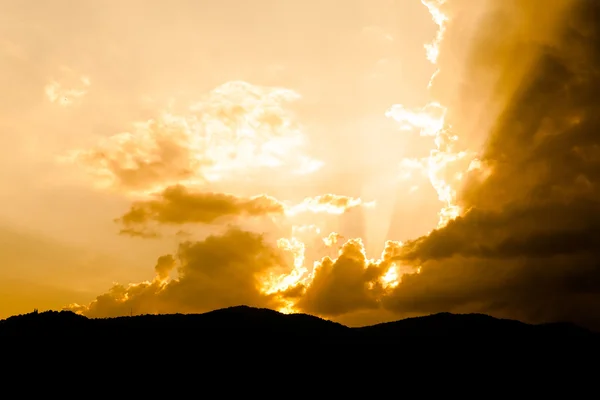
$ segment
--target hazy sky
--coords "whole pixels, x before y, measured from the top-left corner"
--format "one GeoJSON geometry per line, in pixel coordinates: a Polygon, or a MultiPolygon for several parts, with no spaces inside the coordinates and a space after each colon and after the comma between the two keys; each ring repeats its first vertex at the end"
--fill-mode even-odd
{"type": "MultiPolygon", "coordinates": [[[[328,193],[360,195],[368,178],[387,168],[393,176],[398,162],[414,138],[399,135],[395,123],[384,116],[386,109],[397,101],[422,105],[427,99],[426,85],[435,68],[424,57],[423,43],[432,39],[436,29],[425,7],[417,1],[174,1],[69,1],[1,1],[0,58],[3,73],[0,79],[5,94],[0,101],[1,181],[0,216],[7,240],[2,242],[0,275],[6,279],[22,279],[25,286],[31,283],[79,291],[99,291],[116,280],[125,281],[147,278],[147,265],[171,245],[120,237],[113,221],[129,204],[125,197],[94,190],[87,182],[74,179],[78,165],[65,167],[54,162],[57,156],[74,148],[85,147],[101,138],[131,130],[134,122],[154,118],[171,104],[184,108],[199,101],[212,90],[230,81],[243,81],[252,85],[281,87],[297,92],[302,98],[289,105],[308,140],[306,153],[327,161],[325,176],[312,178],[300,188],[289,180],[279,187],[259,188],[255,195],[265,189],[291,197],[328,193]],[[60,99],[53,103],[44,90],[54,81],[64,90],[82,91],[69,97],[73,104],[61,106],[60,99]],[[15,250],[13,240],[31,251],[15,250]],[[45,254],[41,240],[53,255],[45,254]]],[[[3,303],[1,315],[27,310],[31,302],[39,302],[42,309],[46,300],[40,297],[20,308],[19,302],[3,303]]],[[[417,234],[430,227],[414,218],[399,234],[417,234]]],[[[429,220],[435,217],[437,203],[428,208],[429,220]]],[[[259,177],[259,186],[269,183],[270,177],[259,177]]],[[[385,187],[385,195],[394,194],[394,187],[385,187]]],[[[226,190],[236,194],[236,185],[230,184],[226,190]]]]}
{"type": "MultiPolygon", "coordinates": [[[[559,121],[557,109],[575,119],[577,105],[560,104],[536,117],[521,96],[539,96],[532,77],[545,75],[546,44],[554,47],[556,60],[577,59],[579,68],[594,63],[581,53],[563,55],[561,30],[567,21],[580,21],[567,0],[551,0],[543,11],[532,1],[401,0],[211,1],[196,0],[56,1],[0,0],[0,181],[0,317],[37,309],[70,307],[89,316],[119,315],[129,312],[199,312],[240,303],[306,312],[355,324],[437,311],[481,311],[533,321],[570,317],[588,323],[596,318],[579,311],[580,299],[556,313],[528,309],[516,300],[522,287],[497,278],[508,274],[520,282],[509,260],[496,273],[479,273],[499,260],[491,255],[496,245],[510,253],[507,237],[516,237],[506,224],[507,233],[496,234],[489,215],[531,206],[548,169],[550,153],[540,153],[537,164],[518,157],[526,146],[517,133],[532,118],[553,132],[567,132],[571,125],[559,121]],[[477,239],[459,227],[486,225],[479,235],[496,242],[476,246],[477,239]],[[446,247],[454,249],[446,265],[460,277],[452,278],[440,264],[446,247]],[[434,59],[424,46],[432,43],[440,55],[434,59]],[[335,243],[323,239],[333,232],[340,236],[335,243]],[[505,289],[517,297],[492,296],[505,289]],[[461,255],[464,240],[475,247],[461,255]]],[[[520,227],[530,232],[525,242],[533,243],[536,209],[525,212],[520,227]]],[[[576,168],[573,178],[595,187],[593,177],[576,168]]],[[[527,253],[516,256],[534,276],[527,253]]],[[[572,99],[584,90],[573,82],[572,99]]],[[[562,96],[550,90],[542,99],[562,96]]],[[[549,186],[572,190],[563,182],[549,186]]]]}

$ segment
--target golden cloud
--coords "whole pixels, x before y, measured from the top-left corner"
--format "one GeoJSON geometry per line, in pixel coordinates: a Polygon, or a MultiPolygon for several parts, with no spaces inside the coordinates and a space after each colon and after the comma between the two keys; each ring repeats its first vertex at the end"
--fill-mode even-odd
{"type": "Polygon", "coordinates": [[[392,257],[401,245],[396,242],[388,241],[380,260],[367,260],[363,243],[360,239],[350,239],[342,246],[336,259],[326,257],[315,264],[310,281],[304,285],[302,293],[293,288],[289,289],[291,293],[301,293],[294,307],[305,312],[328,317],[333,317],[359,310],[380,308],[379,302],[386,292],[385,282],[380,279],[392,268],[392,257]]]}
{"type": "Polygon", "coordinates": [[[167,188],[159,193],[151,195],[150,199],[137,201],[132,204],[128,212],[115,220],[122,227],[121,234],[149,238],[155,238],[160,236],[155,225],[212,224],[220,224],[231,221],[238,217],[259,217],[271,215],[284,215],[292,217],[301,213],[326,213],[338,215],[349,209],[363,205],[370,205],[352,197],[330,194],[314,197],[307,197],[300,204],[288,205],[268,195],[260,195],[247,198],[235,196],[231,194],[207,192],[190,190],[182,185],[176,185],[167,188]]]}
{"type": "Polygon", "coordinates": [[[99,187],[114,188],[127,192],[142,193],[156,192],[177,184],[192,186],[263,172],[268,169],[272,175],[274,169],[280,169],[292,174],[306,174],[318,170],[323,163],[304,154],[306,139],[301,128],[285,105],[300,98],[296,92],[282,88],[262,87],[239,81],[225,83],[214,89],[199,102],[189,107],[188,113],[181,115],[170,112],[163,112],[152,120],[135,123],[133,132],[120,133],[100,140],[92,148],[75,150],[59,160],[83,165],[99,187]]]}
{"type": "Polygon", "coordinates": [[[207,237],[204,241],[181,243],[176,256],[168,255],[160,257],[155,268],[156,277],[151,281],[127,285],[116,285],[106,293],[99,296],[89,305],[71,305],[67,308],[91,317],[108,317],[118,315],[127,315],[132,312],[139,314],[210,311],[217,308],[245,304],[252,306],[278,308],[281,304],[274,295],[265,294],[261,289],[260,276],[270,269],[281,265],[283,258],[280,250],[265,243],[262,235],[230,228],[224,235],[207,237]],[[177,278],[168,281],[168,275],[177,264],[177,278]]]}
{"type": "MultiPolygon", "coordinates": [[[[361,239],[352,239],[342,246],[336,259],[325,257],[309,272],[304,266],[304,244],[295,239],[289,240],[280,239],[276,245],[267,243],[262,235],[233,228],[221,235],[212,235],[201,241],[181,243],[176,256],[166,255],[159,258],[155,267],[155,278],[151,281],[127,285],[116,285],[88,305],[71,305],[66,308],[88,316],[97,317],[125,315],[131,312],[150,313],[200,312],[239,304],[309,312],[325,316],[334,316],[357,310],[378,308],[382,297],[392,288],[386,278],[390,270],[399,268],[394,259],[401,247],[401,243],[388,241],[380,260],[368,260],[361,239]],[[294,263],[290,264],[285,256],[285,252],[293,253],[294,263]],[[170,274],[178,265],[176,278],[170,278],[170,274]]],[[[414,270],[405,269],[400,273],[414,273],[414,270]]]]}
{"type": "Polygon", "coordinates": [[[247,198],[241,198],[229,194],[206,192],[191,192],[183,186],[177,185],[166,189],[150,200],[134,202],[128,212],[116,220],[122,227],[121,233],[134,236],[155,237],[159,234],[148,226],[151,222],[163,225],[176,225],[200,223],[209,224],[244,215],[253,217],[284,213],[284,205],[272,197],[264,195],[247,198]]]}

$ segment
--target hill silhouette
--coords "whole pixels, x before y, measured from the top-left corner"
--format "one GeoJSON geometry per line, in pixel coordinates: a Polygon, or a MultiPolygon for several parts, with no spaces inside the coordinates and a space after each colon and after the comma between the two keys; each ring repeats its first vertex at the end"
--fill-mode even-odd
{"type": "Polygon", "coordinates": [[[98,319],[92,319],[67,311],[56,311],[36,312],[10,317],[0,322],[0,338],[71,338],[100,339],[104,341],[148,339],[161,342],[175,338],[179,341],[205,339],[214,341],[235,339],[238,343],[252,341],[257,338],[274,340],[300,338],[307,340],[337,342],[348,340],[355,342],[376,342],[380,339],[393,339],[426,337],[475,338],[524,338],[538,340],[572,338],[600,339],[600,334],[569,323],[555,323],[534,325],[512,320],[500,319],[480,314],[459,314],[443,313],[362,327],[350,327],[306,314],[283,314],[272,310],[238,306],[197,314],[146,315],[98,319]]]}

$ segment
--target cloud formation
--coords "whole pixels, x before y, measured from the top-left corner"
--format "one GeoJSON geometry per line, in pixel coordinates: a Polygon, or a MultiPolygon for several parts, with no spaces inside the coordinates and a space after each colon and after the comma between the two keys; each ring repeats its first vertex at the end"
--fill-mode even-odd
{"type": "Polygon", "coordinates": [[[341,195],[329,194],[313,197],[308,197],[298,204],[289,205],[265,194],[251,197],[239,197],[231,194],[192,190],[180,185],[174,185],[158,193],[151,195],[149,199],[135,201],[127,212],[115,220],[121,227],[121,234],[149,238],[160,237],[159,226],[168,225],[172,226],[188,224],[222,224],[233,221],[239,217],[259,217],[273,215],[283,215],[291,217],[304,213],[324,213],[336,215],[342,214],[347,210],[360,206],[372,206],[372,202],[366,203],[359,199],[341,195]]]}
{"type": "Polygon", "coordinates": [[[149,237],[159,236],[157,230],[150,227],[151,223],[163,225],[203,224],[209,224],[231,219],[243,215],[253,217],[284,213],[284,205],[272,197],[264,195],[247,198],[242,198],[223,193],[201,192],[191,192],[183,186],[177,185],[168,188],[156,195],[154,199],[134,202],[129,211],[115,221],[122,226],[121,233],[134,236],[149,237]]]}
{"type": "MultiPolygon", "coordinates": [[[[398,258],[422,266],[421,274],[407,276],[385,303],[386,307],[402,312],[475,311],[536,322],[555,320],[570,320],[590,326],[600,327],[600,240],[600,192],[598,186],[600,175],[600,139],[598,135],[600,99],[594,88],[600,83],[599,60],[600,27],[594,20],[600,13],[597,2],[580,1],[566,14],[555,37],[546,36],[542,45],[534,36],[520,36],[517,43],[507,43],[537,57],[523,76],[504,76],[506,86],[512,85],[514,91],[492,130],[481,161],[493,169],[484,180],[477,179],[478,171],[473,171],[461,196],[462,205],[469,212],[429,235],[406,243],[398,258]]],[[[518,54],[506,54],[488,47],[493,44],[507,44],[500,36],[485,49],[475,46],[476,68],[488,68],[499,76],[510,71],[493,71],[500,66],[510,66],[503,57],[519,58],[518,54]]],[[[535,20],[534,2],[524,2],[520,7],[497,7],[501,15],[535,20]]],[[[486,28],[498,34],[510,20],[502,18],[490,19],[486,28]]]]}
{"type": "MultiPolygon", "coordinates": [[[[571,321],[600,330],[600,135],[600,98],[596,89],[600,84],[600,5],[592,0],[575,2],[567,9],[562,1],[549,2],[539,16],[539,4],[533,0],[497,2],[481,22],[479,38],[489,38],[492,31],[496,40],[473,44],[465,71],[472,71],[473,80],[494,77],[495,119],[481,156],[464,176],[464,189],[455,197],[464,213],[427,235],[403,243],[388,241],[379,260],[368,260],[361,239],[350,239],[340,247],[337,256],[325,256],[310,266],[304,259],[305,244],[293,239],[269,244],[260,235],[235,229],[202,241],[182,243],[177,256],[158,259],[155,280],[137,285],[117,286],[88,305],[70,307],[90,316],[124,315],[134,308],[136,313],[196,312],[238,304],[273,307],[306,312],[334,319],[365,311],[387,311],[399,316],[442,312],[478,312],[530,322],[571,321]],[[168,278],[175,264],[179,264],[178,278],[168,278]],[[537,27],[535,22],[540,20],[557,22],[537,27]],[[528,22],[516,28],[515,21],[528,22]],[[285,255],[293,252],[293,261],[285,255]]],[[[327,250],[340,238],[335,234],[326,239],[327,250]]],[[[451,36],[454,25],[449,20],[444,35],[451,36]]],[[[435,58],[444,61],[442,51],[435,58]]]]}
{"type": "Polygon", "coordinates": [[[398,242],[388,241],[380,260],[367,259],[362,241],[358,239],[349,240],[340,249],[337,259],[325,257],[314,265],[311,271],[304,270],[297,275],[293,274],[294,260],[301,261],[295,266],[301,269],[303,262],[303,245],[296,240],[279,240],[277,244],[268,242],[262,235],[232,227],[222,234],[209,236],[203,240],[185,242],[180,245],[176,255],[169,254],[159,257],[155,266],[155,277],[151,281],[127,285],[116,285],[88,305],[72,304],[66,308],[91,317],[101,317],[124,315],[130,312],[148,313],[200,312],[239,304],[307,312],[332,318],[355,310],[379,308],[381,297],[394,287],[392,282],[400,271],[393,261],[401,246],[398,242]],[[171,273],[176,269],[177,277],[170,278],[171,273]]]}
{"type": "Polygon", "coordinates": [[[348,196],[331,194],[327,194],[318,196],[305,198],[301,203],[288,207],[285,214],[292,215],[305,212],[320,213],[326,213],[339,215],[350,209],[361,206],[367,207],[371,207],[375,205],[374,201],[365,202],[361,199],[348,196]]]}
{"type": "Polygon", "coordinates": [[[243,304],[260,307],[278,308],[280,305],[274,295],[268,295],[261,291],[260,277],[267,271],[282,264],[283,257],[281,251],[266,244],[261,235],[232,228],[223,235],[208,237],[202,241],[181,243],[176,255],[166,255],[158,259],[155,269],[157,276],[151,281],[128,285],[116,285],[106,293],[97,297],[92,303],[86,306],[74,304],[67,308],[92,317],[105,317],[118,315],[154,313],[184,313],[208,311],[222,307],[243,304]],[[177,267],[177,279],[167,280],[168,274],[177,267]]]}
{"type": "Polygon", "coordinates": [[[325,257],[315,264],[309,284],[302,292],[296,304],[297,309],[310,313],[327,317],[334,317],[359,310],[370,309],[376,309],[380,307],[380,300],[386,293],[388,281],[383,277],[392,268],[396,268],[392,263],[392,258],[401,246],[398,242],[388,241],[380,260],[367,260],[363,243],[360,239],[351,239],[342,246],[336,259],[325,257]]]}
{"type": "Polygon", "coordinates": [[[155,192],[176,184],[197,186],[230,178],[237,178],[276,169],[282,169],[291,174],[305,174],[318,170],[322,164],[303,153],[306,140],[301,128],[285,105],[301,97],[296,92],[282,88],[256,86],[242,81],[234,81],[223,84],[210,92],[199,102],[190,106],[184,114],[167,110],[152,120],[135,123],[133,132],[125,132],[101,139],[92,147],[73,151],[61,161],[79,163],[85,166],[97,185],[135,193],[155,192]]]}
{"type": "Polygon", "coordinates": [[[45,94],[49,101],[64,107],[70,106],[81,100],[87,93],[91,84],[90,78],[84,75],[80,75],[68,67],[64,66],[60,68],[62,79],[60,80],[52,79],[44,88],[45,94]]]}

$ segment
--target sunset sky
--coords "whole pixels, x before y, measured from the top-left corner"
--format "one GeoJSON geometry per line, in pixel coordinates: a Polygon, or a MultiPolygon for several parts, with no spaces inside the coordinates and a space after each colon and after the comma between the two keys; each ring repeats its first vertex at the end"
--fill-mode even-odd
{"type": "Polygon", "coordinates": [[[241,304],[316,315],[353,326],[436,312],[479,312],[531,322],[566,320],[600,327],[600,137],[595,133],[600,101],[593,88],[599,84],[598,28],[590,21],[597,8],[588,0],[547,0],[541,8],[537,0],[251,0],[180,0],[66,1],[0,0],[0,296],[0,318],[37,309],[68,309],[93,317],[151,313],[200,312],[241,304]]]}

